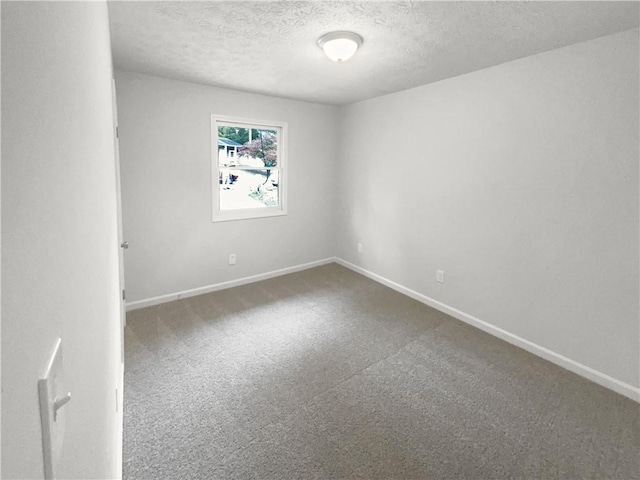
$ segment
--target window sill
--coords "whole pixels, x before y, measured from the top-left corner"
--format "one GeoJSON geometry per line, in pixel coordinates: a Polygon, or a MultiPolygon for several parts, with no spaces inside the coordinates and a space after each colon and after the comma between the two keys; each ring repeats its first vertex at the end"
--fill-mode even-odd
{"type": "Polygon", "coordinates": [[[266,218],[287,215],[287,212],[281,208],[267,208],[263,209],[253,209],[223,212],[215,214],[212,219],[213,224],[214,223],[240,220],[244,220],[266,218]]]}

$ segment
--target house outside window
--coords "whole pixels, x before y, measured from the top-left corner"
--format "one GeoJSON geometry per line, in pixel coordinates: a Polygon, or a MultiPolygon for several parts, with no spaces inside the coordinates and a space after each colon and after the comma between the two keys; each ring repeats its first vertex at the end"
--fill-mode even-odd
{"type": "Polygon", "coordinates": [[[214,222],[286,215],[286,150],[287,124],[283,122],[246,119],[224,116],[212,115],[212,207],[214,222]]]}

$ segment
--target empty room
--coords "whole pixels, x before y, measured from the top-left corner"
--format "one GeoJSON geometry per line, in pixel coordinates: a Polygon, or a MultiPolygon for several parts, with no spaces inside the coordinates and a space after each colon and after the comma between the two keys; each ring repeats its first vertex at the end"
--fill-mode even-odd
{"type": "Polygon", "coordinates": [[[1,478],[6,479],[618,479],[640,479],[640,2],[631,1],[97,1],[1,1],[1,52],[2,167],[1,478]]]}

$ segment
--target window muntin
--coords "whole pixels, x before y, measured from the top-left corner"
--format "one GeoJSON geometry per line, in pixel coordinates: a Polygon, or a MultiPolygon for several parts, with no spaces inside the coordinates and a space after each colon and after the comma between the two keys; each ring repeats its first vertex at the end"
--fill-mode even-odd
{"type": "Polygon", "coordinates": [[[286,214],[285,179],[286,123],[282,122],[250,120],[231,117],[214,116],[212,118],[212,152],[216,152],[212,157],[212,187],[213,221],[235,220],[280,215],[286,214]]]}

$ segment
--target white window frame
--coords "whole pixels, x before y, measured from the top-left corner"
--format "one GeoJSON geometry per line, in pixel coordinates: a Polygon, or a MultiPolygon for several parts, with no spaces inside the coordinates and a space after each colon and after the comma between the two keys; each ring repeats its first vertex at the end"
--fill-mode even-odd
{"type": "Polygon", "coordinates": [[[213,114],[211,118],[211,156],[212,174],[211,178],[212,186],[212,222],[219,222],[280,216],[287,214],[287,197],[286,193],[288,180],[287,169],[287,123],[282,121],[260,120],[213,114]],[[220,210],[220,189],[219,178],[220,172],[218,152],[218,126],[237,126],[243,128],[274,130],[278,131],[278,157],[277,166],[270,169],[278,169],[278,182],[279,206],[246,209],[220,210]]]}

